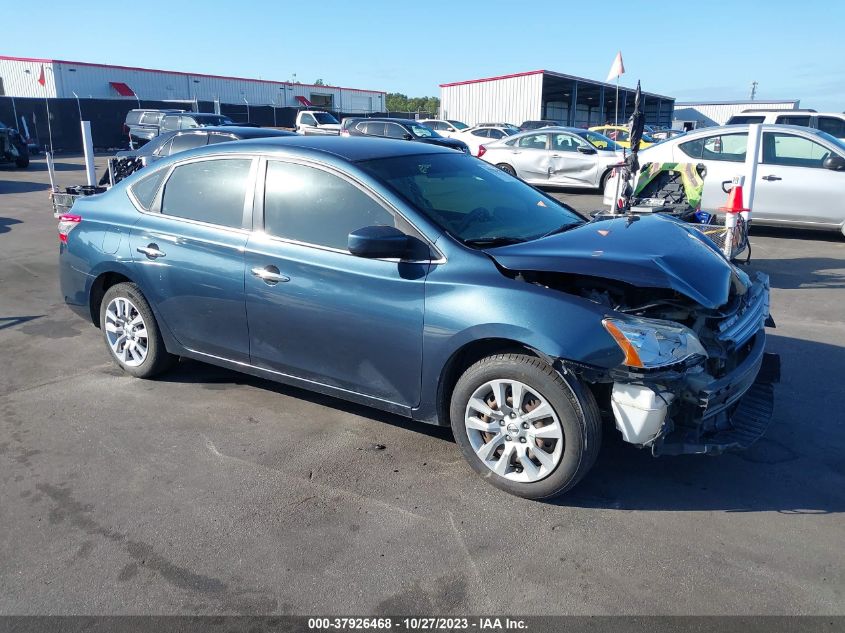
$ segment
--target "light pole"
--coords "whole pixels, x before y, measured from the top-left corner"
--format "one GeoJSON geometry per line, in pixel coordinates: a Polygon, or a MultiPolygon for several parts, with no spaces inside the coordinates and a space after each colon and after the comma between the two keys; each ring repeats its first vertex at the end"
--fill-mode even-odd
{"type": "Polygon", "coordinates": [[[246,105],[247,115],[247,123],[249,123],[250,122],[250,118],[249,103],[245,96],[244,95],[243,100],[246,105]]]}
{"type": "Polygon", "coordinates": [[[77,101],[80,123],[82,120],[82,115],[81,108],[80,99],[78,95],[75,91],[72,91],[72,95],[73,94],[77,101]]]}
{"type": "MultiPolygon", "coordinates": [[[[51,155],[53,152],[53,146],[51,126],[49,104],[48,98],[46,90],[46,78],[44,87],[45,91],[44,96],[46,112],[48,127],[48,136],[51,155]]],[[[55,75],[51,66],[46,67],[42,65],[42,69],[45,68],[49,69],[53,75],[54,79],[54,87],[55,85],[55,75]]],[[[27,74],[31,74],[30,70],[27,69],[23,71],[27,74]]]]}

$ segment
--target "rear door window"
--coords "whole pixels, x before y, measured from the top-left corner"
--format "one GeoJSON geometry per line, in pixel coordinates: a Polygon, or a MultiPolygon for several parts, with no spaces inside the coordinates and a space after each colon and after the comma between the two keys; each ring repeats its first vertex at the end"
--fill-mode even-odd
{"type": "Polygon", "coordinates": [[[192,162],[176,167],[165,184],[161,206],[162,214],[200,221],[231,228],[243,228],[243,222],[245,198],[252,159],[213,159],[192,162]]]}
{"type": "Polygon", "coordinates": [[[365,134],[377,136],[385,136],[385,122],[368,122],[364,124],[364,130],[365,134]]]}
{"type": "Polygon", "coordinates": [[[178,115],[168,115],[163,118],[161,124],[161,131],[173,131],[179,129],[179,119],[178,115]]]}
{"type": "Polygon", "coordinates": [[[546,150],[547,146],[548,134],[533,134],[527,136],[521,137],[518,142],[519,148],[546,150]]]}
{"type": "Polygon", "coordinates": [[[826,116],[819,116],[817,120],[818,124],[818,129],[840,139],[845,138],[845,118],[841,118],[826,116]]]}
{"type": "Polygon", "coordinates": [[[138,124],[141,118],[142,113],[137,111],[130,111],[127,115],[125,122],[128,125],[134,125],[138,124]]]}
{"type": "Polygon", "coordinates": [[[149,125],[150,124],[157,125],[161,118],[161,113],[157,112],[146,112],[142,115],[140,120],[141,124],[149,125]]]}
{"type": "Polygon", "coordinates": [[[385,136],[389,138],[403,139],[407,132],[403,127],[395,123],[385,123],[385,136]]]}
{"type": "Polygon", "coordinates": [[[765,116],[757,116],[735,115],[729,120],[728,124],[762,124],[765,120],[765,116]]]}
{"type": "Polygon", "coordinates": [[[266,233],[289,240],[346,251],[349,233],[358,229],[376,225],[395,226],[395,218],[389,211],[352,183],[336,175],[318,168],[279,161],[269,161],[267,167],[264,206],[264,227],[266,233]]]}

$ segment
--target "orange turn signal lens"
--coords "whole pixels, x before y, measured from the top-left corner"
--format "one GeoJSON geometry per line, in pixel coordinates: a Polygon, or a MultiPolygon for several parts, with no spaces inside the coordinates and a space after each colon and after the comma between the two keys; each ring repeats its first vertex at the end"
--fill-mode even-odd
{"type": "Polygon", "coordinates": [[[607,331],[608,331],[625,354],[624,364],[628,366],[639,368],[643,368],[644,366],[637,351],[617,326],[612,321],[605,319],[603,324],[607,331]]]}

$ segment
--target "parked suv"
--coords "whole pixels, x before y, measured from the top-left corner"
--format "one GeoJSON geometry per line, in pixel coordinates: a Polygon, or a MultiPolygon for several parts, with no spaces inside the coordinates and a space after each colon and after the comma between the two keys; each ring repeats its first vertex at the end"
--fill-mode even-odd
{"type": "Polygon", "coordinates": [[[18,132],[13,128],[7,127],[0,121],[0,163],[5,162],[13,162],[17,167],[22,168],[28,167],[30,160],[29,150],[26,143],[18,132]]]}
{"type": "Polygon", "coordinates": [[[185,112],[183,110],[173,109],[133,109],[127,113],[124,125],[124,132],[128,135],[130,148],[134,148],[142,145],[158,135],[163,118],[169,114],[185,112]]]}
{"type": "Polygon", "coordinates": [[[341,136],[372,136],[413,141],[436,145],[469,153],[469,147],[462,141],[443,137],[432,129],[415,120],[409,119],[379,118],[360,118],[350,117],[343,120],[341,128],[341,136]]]}
{"type": "Polygon", "coordinates": [[[734,115],[728,120],[727,125],[744,124],[782,124],[808,127],[820,130],[840,139],[845,139],[845,113],[820,113],[810,110],[746,110],[740,114],[734,115]]]}
{"type": "Polygon", "coordinates": [[[526,131],[538,129],[545,127],[566,127],[567,124],[561,121],[555,120],[526,120],[519,127],[519,131],[526,131]]]}
{"type": "Polygon", "coordinates": [[[569,490],[590,470],[601,447],[602,415],[614,421],[623,439],[657,455],[719,452],[748,446],[763,434],[772,415],[776,360],[764,353],[769,305],[768,279],[761,272],[751,276],[728,261],[707,237],[668,216],[587,220],[556,199],[480,160],[430,144],[376,139],[301,136],[227,143],[180,153],[128,178],[102,194],[78,199],[71,214],[58,217],[60,289],[68,305],[101,329],[107,353],[126,374],[146,379],[161,373],[184,356],[452,428],[457,445],[473,469],[491,484],[522,497],[545,498],[569,490]]]}

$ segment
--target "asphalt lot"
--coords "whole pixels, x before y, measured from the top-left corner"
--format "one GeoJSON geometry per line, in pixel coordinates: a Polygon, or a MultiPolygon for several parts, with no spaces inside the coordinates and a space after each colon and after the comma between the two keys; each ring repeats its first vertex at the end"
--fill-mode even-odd
{"type": "MultiPolygon", "coordinates": [[[[157,382],[124,376],[109,359],[99,331],[62,306],[56,275],[57,236],[47,197],[48,179],[43,159],[36,159],[28,170],[0,169],[0,614],[181,614],[252,613],[305,614],[845,614],[845,411],[842,386],[845,352],[845,237],[761,228],[753,234],[753,266],[772,275],[774,320],[769,349],[782,354],[783,382],[777,389],[775,419],[767,436],[748,452],[717,457],[655,458],[623,443],[610,428],[597,465],[573,493],[553,504],[514,499],[481,481],[465,464],[448,430],[422,426],[393,416],[195,362],[184,362],[157,382]]],[[[58,158],[60,185],[82,182],[81,158],[58,158]]],[[[557,192],[582,211],[599,207],[600,196],[557,192]]]]}

